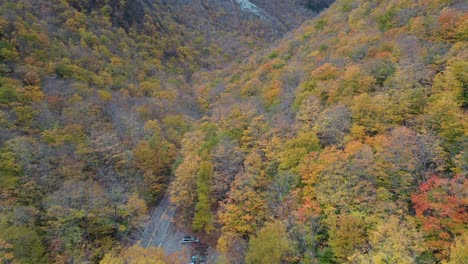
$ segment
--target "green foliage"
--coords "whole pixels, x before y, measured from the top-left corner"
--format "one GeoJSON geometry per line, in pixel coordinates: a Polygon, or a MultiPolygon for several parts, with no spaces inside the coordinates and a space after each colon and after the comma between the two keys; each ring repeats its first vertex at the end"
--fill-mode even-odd
{"type": "Polygon", "coordinates": [[[378,85],[382,86],[387,79],[395,73],[396,69],[395,65],[390,61],[388,60],[377,60],[371,64],[371,73],[377,82],[378,85]]]}
{"type": "Polygon", "coordinates": [[[200,162],[200,168],[198,172],[197,183],[197,202],[195,206],[195,214],[193,218],[192,227],[195,231],[203,230],[209,234],[214,229],[213,224],[213,217],[211,211],[211,202],[210,197],[212,181],[213,167],[212,163],[207,161],[200,162]]]}
{"type": "Polygon", "coordinates": [[[5,61],[15,61],[17,60],[19,56],[18,52],[14,46],[14,44],[10,42],[4,41],[0,41],[0,58],[5,61]]]}
{"type": "Polygon", "coordinates": [[[182,138],[185,133],[189,131],[190,127],[189,123],[184,118],[182,115],[169,115],[171,116],[166,116],[163,120],[162,124],[163,126],[166,130],[165,134],[167,135],[166,138],[172,143],[176,145],[180,145],[182,138]]]}
{"type": "Polygon", "coordinates": [[[246,255],[246,263],[253,264],[275,264],[284,263],[283,261],[287,255],[293,253],[294,247],[292,240],[291,240],[283,223],[276,221],[278,222],[267,223],[264,227],[260,229],[256,236],[250,239],[249,249],[246,255]]]}
{"type": "Polygon", "coordinates": [[[42,134],[43,140],[48,144],[55,146],[61,146],[65,144],[74,144],[76,145],[85,143],[87,138],[86,134],[84,132],[84,128],[79,125],[70,125],[62,129],[57,129],[57,128],[49,130],[45,130],[42,134]]]}
{"type": "Polygon", "coordinates": [[[344,1],[342,5],[341,6],[341,12],[344,13],[351,11],[353,6],[352,5],[353,2],[351,1],[344,1]]]}
{"type": "Polygon", "coordinates": [[[378,25],[380,30],[382,31],[386,31],[394,27],[394,25],[393,20],[396,14],[396,13],[393,9],[389,9],[384,13],[378,16],[377,17],[378,25]]]}
{"type": "Polygon", "coordinates": [[[305,133],[301,132],[295,138],[290,140],[285,143],[285,148],[283,152],[279,156],[280,165],[279,163],[279,169],[283,170],[287,170],[292,169],[297,167],[300,162],[308,153],[312,151],[316,151],[320,149],[320,145],[319,140],[317,136],[314,132],[309,132],[305,133]]]}
{"type": "Polygon", "coordinates": [[[328,247],[318,250],[317,255],[316,257],[320,264],[331,264],[335,263],[333,256],[333,252],[331,248],[328,247]]]}
{"type": "Polygon", "coordinates": [[[306,81],[308,82],[301,83],[297,90],[297,94],[294,102],[293,107],[295,110],[299,109],[304,99],[313,94],[311,93],[316,89],[317,85],[315,81],[306,81]]]}
{"type": "Polygon", "coordinates": [[[242,137],[242,132],[241,130],[236,128],[233,128],[223,132],[220,136],[221,137],[226,137],[237,140],[239,141],[242,137]]]}
{"type": "Polygon", "coordinates": [[[17,186],[18,178],[20,171],[20,167],[16,163],[15,156],[14,158],[14,153],[6,149],[2,149],[0,152],[0,187],[3,189],[12,189],[17,186]]]}
{"type": "MultiPolygon", "coordinates": [[[[4,223],[0,223],[0,241],[5,241],[13,247],[7,249],[11,255],[9,259],[5,259],[5,254],[2,258],[1,252],[0,255],[0,260],[6,263],[23,263],[27,264],[44,263],[48,263],[46,256],[46,251],[43,244],[43,238],[34,230],[26,227],[12,226],[8,226],[4,223]]],[[[0,244],[0,252],[3,250],[0,244]]]]}
{"type": "Polygon", "coordinates": [[[315,27],[315,29],[319,30],[323,30],[327,25],[327,19],[320,19],[318,20],[317,20],[314,27],[315,27]]]}
{"type": "Polygon", "coordinates": [[[83,68],[73,64],[70,63],[72,62],[64,62],[66,63],[61,63],[56,66],[55,70],[57,75],[62,78],[69,79],[74,79],[80,81],[91,83],[95,83],[96,78],[95,74],[83,68]]]}
{"type": "Polygon", "coordinates": [[[0,81],[0,103],[5,104],[5,103],[9,103],[17,101],[19,98],[19,96],[16,90],[12,84],[5,83],[2,81],[0,81]]]}
{"type": "Polygon", "coordinates": [[[201,147],[199,151],[199,155],[200,154],[204,152],[209,152],[218,144],[219,140],[220,139],[216,136],[215,136],[208,138],[208,139],[201,147]]]}
{"type": "Polygon", "coordinates": [[[278,70],[282,68],[286,65],[284,62],[279,62],[275,64],[274,63],[273,68],[274,70],[278,70]]]}
{"type": "Polygon", "coordinates": [[[17,106],[13,108],[14,111],[16,116],[17,122],[21,124],[24,124],[25,127],[32,125],[33,121],[33,120],[37,114],[37,112],[33,107],[29,106],[17,106]]]}
{"type": "Polygon", "coordinates": [[[462,150],[463,146],[459,143],[465,136],[467,124],[460,109],[460,103],[455,102],[452,97],[440,94],[433,97],[426,110],[428,125],[437,132],[438,132],[440,136],[445,142],[445,147],[452,153],[457,153],[462,150]]]}
{"type": "Polygon", "coordinates": [[[276,51],[274,51],[268,55],[268,58],[271,59],[277,58],[279,55],[280,54],[276,51]]]}

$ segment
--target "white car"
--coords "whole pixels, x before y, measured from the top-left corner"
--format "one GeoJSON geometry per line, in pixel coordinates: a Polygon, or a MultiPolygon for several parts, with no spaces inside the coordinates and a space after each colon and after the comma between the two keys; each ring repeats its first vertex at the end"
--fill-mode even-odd
{"type": "Polygon", "coordinates": [[[185,236],[181,238],[180,244],[199,243],[197,242],[199,242],[199,238],[192,236],[185,236]]]}

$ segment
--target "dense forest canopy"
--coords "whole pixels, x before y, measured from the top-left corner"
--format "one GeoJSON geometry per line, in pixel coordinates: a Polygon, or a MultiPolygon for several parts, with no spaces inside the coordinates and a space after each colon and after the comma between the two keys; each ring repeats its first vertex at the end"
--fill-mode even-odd
{"type": "Polygon", "coordinates": [[[468,4],[461,0],[298,0],[294,1],[136,0],[28,0],[14,1],[0,0],[0,259],[2,263],[185,263],[178,254],[168,254],[159,248],[144,248],[136,242],[149,219],[150,211],[166,193],[177,207],[177,223],[211,240],[221,263],[468,263],[468,153],[468,4]]]}

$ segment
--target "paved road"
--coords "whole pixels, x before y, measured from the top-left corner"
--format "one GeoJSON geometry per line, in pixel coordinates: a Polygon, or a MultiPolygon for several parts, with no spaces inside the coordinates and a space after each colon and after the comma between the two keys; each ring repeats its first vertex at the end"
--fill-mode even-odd
{"type": "MultiPolygon", "coordinates": [[[[174,223],[174,218],[177,208],[171,203],[168,195],[166,195],[155,209],[148,224],[145,228],[140,238],[139,244],[146,248],[150,246],[157,247],[161,247],[166,253],[185,252],[187,253],[187,260],[189,260],[188,249],[187,247],[180,245],[180,239],[186,234],[181,230],[178,229],[174,223]]],[[[208,251],[208,259],[207,264],[215,263],[218,256],[218,254],[211,246],[208,251]]]]}
{"type": "Polygon", "coordinates": [[[174,244],[178,244],[180,237],[174,237],[179,233],[175,229],[172,221],[174,217],[176,211],[176,207],[170,203],[169,197],[167,194],[161,201],[159,205],[155,209],[151,217],[150,221],[146,227],[140,239],[140,244],[144,247],[154,246],[155,247],[162,247],[167,253],[171,253],[177,251],[172,244],[167,242],[177,242],[174,244]]]}

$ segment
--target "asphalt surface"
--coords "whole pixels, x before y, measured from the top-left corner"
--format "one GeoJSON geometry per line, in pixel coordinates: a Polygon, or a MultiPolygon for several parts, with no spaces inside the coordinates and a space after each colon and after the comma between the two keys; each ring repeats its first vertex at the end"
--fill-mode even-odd
{"type": "Polygon", "coordinates": [[[144,247],[148,247],[150,246],[163,248],[167,253],[171,253],[179,251],[177,246],[176,248],[176,244],[179,245],[179,240],[182,235],[178,237],[178,232],[174,229],[173,220],[176,211],[176,207],[170,203],[169,196],[166,195],[161,201],[159,205],[155,209],[151,217],[150,221],[146,227],[140,239],[140,244],[144,247]]]}
{"type": "MultiPolygon", "coordinates": [[[[186,235],[192,235],[179,229],[174,223],[174,216],[175,218],[177,208],[171,203],[168,195],[166,195],[152,213],[151,218],[144,230],[140,238],[139,244],[144,247],[160,247],[168,254],[179,252],[182,252],[187,255],[187,264],[190,260],[190,253],[189,246],[180,245],[181,238],[186,235]]],[[[216,263],[218,256],[218,254],[214,248],[209,247],[208,252],[207,264],[216,263]]]]}

